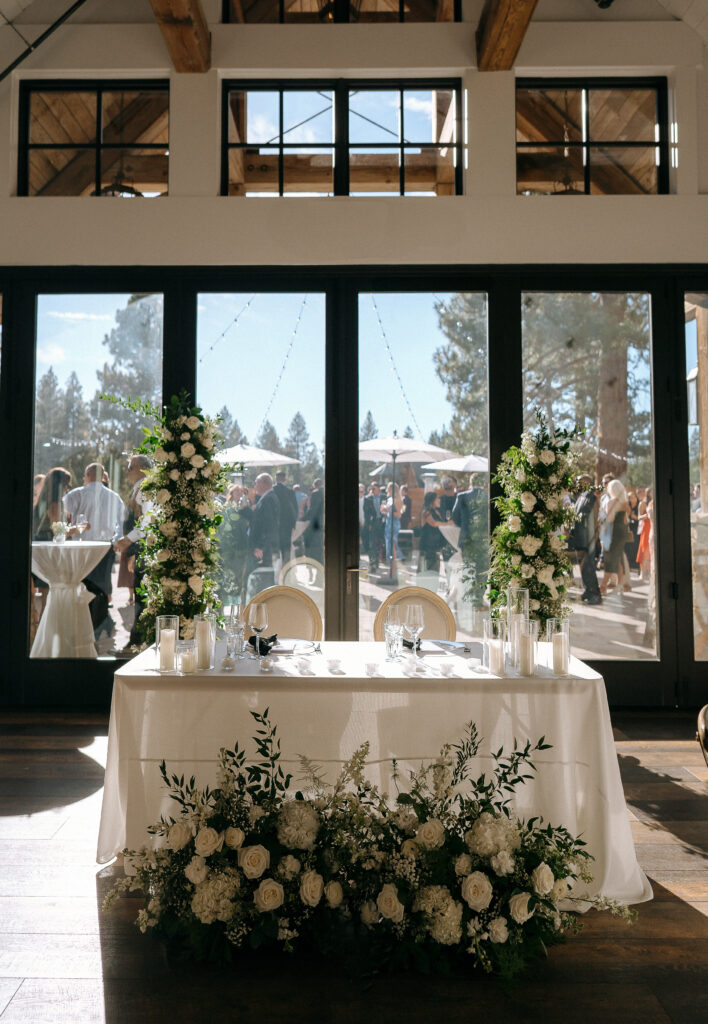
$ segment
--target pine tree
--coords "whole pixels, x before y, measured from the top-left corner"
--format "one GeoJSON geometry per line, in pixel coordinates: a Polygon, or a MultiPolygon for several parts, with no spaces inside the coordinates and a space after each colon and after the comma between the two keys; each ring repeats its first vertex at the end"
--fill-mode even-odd
{"type": "Polygon", "coordinates": [[[237,420],[233,418],[227,406],[225,404],[218,413],[219,427],[224,440],[224,446],[228,448],[237,444],[247,444],[248,442],[246,437],[242,432],[237,420]]]}
{"type": "Polygon", "coordinates": [[[360,429],[360,441],[371,440],[377,436],[378,432],[374,419],[370,410],[368,410],[360,429]]]}
{"type": "Polygon", "coordinates": [[[254,443],[256,447],[268,450],[273,452],[284,453],[276,429],[270,421],[266,420],[257,435],[254,443]]]}
{"type": "Polygon", "coordinates": [[[290,424],[283,446],[284,453],[299,460],[300,466],[290,466],[290,478],[310,482],[323,474],[322,462],[316,446],[310,439],[305,420],[302,414],[298,411],[294,416],[290,424]]]}

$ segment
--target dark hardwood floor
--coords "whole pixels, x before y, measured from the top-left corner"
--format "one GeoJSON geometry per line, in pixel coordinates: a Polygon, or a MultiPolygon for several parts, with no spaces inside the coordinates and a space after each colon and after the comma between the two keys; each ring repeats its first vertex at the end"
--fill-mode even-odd
{"type": "Polygon", "coordinates": [[[140,902],[126,898],[107,915],[99,907],[119,868],[94,864],[107,730],[107,718],[97,715],[0,712],[0,1024],[95,1024],[168,1024],[216,1021],[355,1024],[483,1021],[498,1024],[516,1021],[583,1024],[690,1024],[708,1021],[708,772],[695,739],[695,717],[680,713],[617,713],[613,715],[618,755],[639,859],[654,886],[655,900],[639,907],[639,919],[632,928],[608,915],[588,914],[582,934],[557,947],[507,996],[495,981],[476,977],[383,977],[357,982],[319,962],[264,956],[228,971],[174,963],[155,939],[141,936],[132,923],[140,902]]]}

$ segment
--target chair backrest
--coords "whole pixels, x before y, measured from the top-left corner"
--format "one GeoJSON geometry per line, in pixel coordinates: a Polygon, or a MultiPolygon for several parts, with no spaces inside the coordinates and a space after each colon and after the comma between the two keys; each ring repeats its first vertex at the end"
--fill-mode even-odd
{"type": "Polygon", "coordinates": [[[303,556],[291,560],[284,564],[279,574],[278,583],[282,586],[287,586],[303,591],[314,601],[322,616],[324,609],[324,568],[321,562],[308,556],[303,556]]]}
{"type": "Polygon", "coordinates": [[[708,766],[708,704],[698,712],[696,739],[697,738],[707,766],[708,766]]]}
{"type": "Polygon", "coordinates": [[[302,591],[289,586],[273,586],[258,593],[247,606],[244,615],[248,636],[248,619],[251,605],[255,603],[266,603],[268,610],[268,625],[265,636],[276,632],[279,637],[315,641],[322,639],[322,620],[316,605],[309,596],[302,591]]]}
{"type": "Polygon", "coordinates": [[[456,637],[456,626],[454,616],[444,600],[430,590],[420,587],[404,587],[390,594],[379,608],[374,621],[373,632],[375,640],[380,641],[384,640],[384,628],[387,610],[393,605],[399,606],[403,618],[405,605],[419,602],[423,607],[425,623],[421,637],[429,639],[437,639],[454,641],[456,637]]]}

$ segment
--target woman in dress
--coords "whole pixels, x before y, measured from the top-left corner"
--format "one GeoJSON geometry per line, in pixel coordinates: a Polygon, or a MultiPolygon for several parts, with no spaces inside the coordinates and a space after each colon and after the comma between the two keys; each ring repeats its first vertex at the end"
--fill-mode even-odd
{"type": "Polygon", "coordinates": [[[440,525],[444,522],[439,512],[440,504],[440,497],[434,490],[425,494],[420,519],[421,529],[419,549],[425,563],[425,569],[434,570],[438,568],[438,554],[445,540],[440,531],[440,525]]]}
{"type": "Polygon", "coordinates": [[[398,544],[398,537],[401,527],[401,517],[403,509],[403,504],[399,492],[399,488],[397,484],[389,482],[386,489],[387,498],[382,507],[384,518],[384,531],[386,559],[390,563],[393,553],[398,560],[402,557],[398,544]]]}
{"type": "Polygon", "coordinates": [[[630,591],[631,587],[623,562],[623,558],[628,537],[627,519],[629,512],[629,505],[625,488],[621,481],[614,479],[607,484],[609,501],[606,507],[606,516],[605,523],[611,528],[610,541],[604,552],[604,575],[600,590],[601,594],[605,595],[609,586],[615,581],[622,591],[630,591]]]}
{"type": "Polygon", "coordinates": [[[56,467],[49,470],[43,481],[33,509],[33,539],[37,541],[53,540],[53,534],[51,528],[52,523],[64,519],[62,501],[63,497],[71,487],[72,478],[69,470],[61,467],[56,467]]]}
{"type": "Polygon", "coordinates": [[[639,492],[640,499],[637,512],[640,535],[637,556],[641,579],[647,582],[650,578],[652,553],[651,540],[653,503],[652,488],[647,488],[645,492],[643,490],[639,492]]]}

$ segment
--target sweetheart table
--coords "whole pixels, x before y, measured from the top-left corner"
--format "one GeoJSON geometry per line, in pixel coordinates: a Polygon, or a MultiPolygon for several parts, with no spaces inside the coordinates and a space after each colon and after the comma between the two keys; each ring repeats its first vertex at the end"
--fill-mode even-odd
{"type": "MultiPolygon", "coordinates": [[[[332,780],[341,766],[364,741],[369,741],[368,778],[392,794],[392,760],[405,782],[408,770],[436,757],[443,745],[460,740],[466,722],[475,721],[482,740],[473,775],[492,768],[491,752],[543,736],[553,747],[535,754],[536,776],[518,789],[513,802],[520,817],[541,816],[582,836],[594,858],[592,892],[628,904],[652,899],[651,886],[637,863],[619,772],[603,678],[573,657],[569,677],[559,678],[540,665],[534,677],[494,677],[480,667],[481,646],[424,642],[427,653],[386,663],[383,643],[326,642],[305,658],[284,641],[282,653],[273,652],[267,660],[272,671],[262,673],[254,659],[237,660],[234,671],[213,670],[192,675],[160,675],[152,647],[115,672],[105,783],[97,859],[104,864],[125,848],[138,848],[148,843],[147,826],[179,811],[163,787],[157,766],[164,757],[169,772],[196,777],[199,787],[216,783],[216,760],[220,746],[232,747],[236,740],[249,755],[256,753],[251,739],[256,727],[250,712],[269,710],[269,718],[278,728],[284,769],[298,778],[300,753],[322,766],[332,780]]],[[[224,656],[223,645],[217,645],[217,667],[224,656]]]]}

